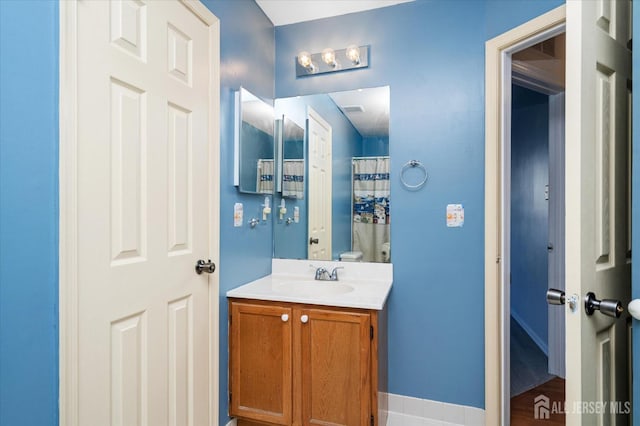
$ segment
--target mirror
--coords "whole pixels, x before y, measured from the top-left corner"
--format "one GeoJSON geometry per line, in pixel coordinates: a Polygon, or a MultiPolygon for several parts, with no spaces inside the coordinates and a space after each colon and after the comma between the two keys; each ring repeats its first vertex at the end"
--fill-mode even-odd
{"type": "MultiPolygon", "coordinates": [[[[373,262],[391,262],[390,233],[389,130],[390,98],[389,86],[339,92],[275,99],[274,108],[277,116],[283,116],[283,129],[288,119],[304,132],[302,144],[298,139],[291,148],[292,156],[302,164],[303,172],[301,190],[304,198],[286,196],[284,190],[284,171],[282,191],[278,190],[274,196],[274,258],[338,260],[373,262]],[[325,155],[330,158],[328,169],[330,176],[326,184],[313,181],[323,173],[316,173],[318,159],[325,155]],[[325,151],[314,146],[328,134],[331,143],[325,151]],[[316,134],[317,120],[330,129],[325,136],[316,134]],[[327,229],[327,235],[320,237],[315,232],[319,229],[327,229]],[[323,244],[325,248],[318,250],[323,244]]],[[[283,136],[282,161],[284,166],[286,145],[283,136]]],[[[297,138],[301,131],[296,130],[297,138]]]]}
{"type": "Polygon", "coordinates": [[[235,162],[234,167],[234,182],[241,193],[272,194],[274,190],[274,112],[273,107],[242,87],[236,94],[235,162]]]}
{"type": "Polygon", "coordinates": [[[286,116],[284,116],[279,122],[279,136],[280,145],[278,151],[278,190],[283,198],[300,199],[304,199],[305,173],[305,166],[304,153],[305,149],[304,138],[304,129],[286,116]]]}

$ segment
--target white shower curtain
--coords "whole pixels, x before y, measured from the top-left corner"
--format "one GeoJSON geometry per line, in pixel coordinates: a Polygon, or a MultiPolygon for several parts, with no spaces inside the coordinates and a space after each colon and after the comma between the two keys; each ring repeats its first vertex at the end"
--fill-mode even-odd
{"type": "Polygon", "coordinates": [[[304,160],[300,159],[292,160],[294,159],[285,159],[283,162],[283,179],[282,196],[299,199],[303,199],[304,195],[304,160]]]}
{"type": "Polygon", "coordinates": [[[256,188],[257,192],[261,193],[272,194],[273,192],[273,186],[274,178],[273,180],[274,170],[274,159],[258,159],[257,164],[257,179],[256,188]]]}
{"type": "Polygon", "coordinates": [[[353,159],[353,203],[352,250],[363,252],[363,262],[390,262],[388,254],[390,239],[390,187],[389,174],[390,166],[389,157],[375,157],[373,158],[353,159]]]}

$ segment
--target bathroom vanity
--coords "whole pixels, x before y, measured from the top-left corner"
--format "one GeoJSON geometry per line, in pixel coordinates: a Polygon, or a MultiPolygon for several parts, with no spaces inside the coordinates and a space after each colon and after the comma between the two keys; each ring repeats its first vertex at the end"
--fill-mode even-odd
{"type": "Polygon", "coordinates": [[[326,424],[357,426],[385,424],[387,381],[387,343],[385,302],[391,287],[392,271],[390,264],[349,264],[334,262],[314,262],[314,267],[346,266],[339,273],[339,281],[318,281],[313,279],[313,270],[307,261],[284,260],[274,259],[273,274],[227,292],[229,304],[229,415],[238,418],[238,425],[293,425],[326,424]]]}

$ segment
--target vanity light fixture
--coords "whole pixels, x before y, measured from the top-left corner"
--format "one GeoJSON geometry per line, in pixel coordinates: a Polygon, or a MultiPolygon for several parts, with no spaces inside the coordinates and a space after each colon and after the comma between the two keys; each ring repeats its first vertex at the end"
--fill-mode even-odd
{"type": "Polygon", "coordinates": [[[336,68],[338,64],[337,63],[335,59],[335,52],[332,48],[327,48],[322,51],[322,58],[324,62],[328,65],[333,68],[336,68]]]}
{"type": "Polygon", "coordinates": [[[296,58],[296,76],[301,77],[313,75],[368,67],[369,51],[369,46],[363,46],[351,45],[346,48],[335,50],[331,48],[326,48],[320,53],[314,53],[312,54],[307,51],[301,51],[296,58]]]}
{"type": "Polygon", "coordinates": [[[298,64],[304,68],[307,72],[311,73],[315,73],[317,69],[315,65],[313,63],[312,56],[309,52],[305,51],[301,51],[298,55],[297,60],[298,64]]]}
{"type": "Polygon", "coordinates": [[[354,45],[351,45],[346,48],[345,56],[351,61],[353,65],[359,65],[360,63],[360,50],[358,46],[354,45]]]}

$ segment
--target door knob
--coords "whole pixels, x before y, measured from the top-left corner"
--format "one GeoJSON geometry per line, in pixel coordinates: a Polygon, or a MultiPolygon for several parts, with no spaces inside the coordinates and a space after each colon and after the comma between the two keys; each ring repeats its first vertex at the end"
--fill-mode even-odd
{"type": "Polygon", "coordinates": [[[596,295],[592,292],[588,292],[585,298],[585,310],[587,315],[589,316],[593,314],[595,310],[599,310],[603,314],[615,318],[619,318],[622,313],[624,309],[619,301],[610,299],[597,300],[596,295]]]}
{"type": "Polygon", "coordinates": [[[300,317],[302,323],[307,323],[309,318],[308,319],[308,315],[302,315],[301,318],[300,317]]]}
{"type": "Polygon", "coordinates": [[[628,306],[628,310],[632,317],[636,319],[636,320],[640,320],[640,299],[634,299],[634,300],[630,302],[628,306]]]}
{"type": "Polygon", "coordinates": [[[309,240],[309,245],[317,244],[319,243],[319,239],[317,238],[310,237],[309,240]]]}
{"type": "Polygon", "coordinates": [[[281,315],[281,319],[283,322],[287,322],[289,318],[288,314],[283,314],[281,315]]]}
{"type": "Polygon", "coordinates": [[[216,268],[215,263],[210,260],[206,261],[205,261],[201,259],[197,261],[195,268],[196,273],[200,275],[204,272],[210,274],[214,272],[216,268]]]}
{"type": "Polygon", "coordinates": [[[548,289],[546,295],[546,297],[548,304],[553,305],[564,305],[565,303],[565,292],[561,290],[553,289],[548,289]]]}

